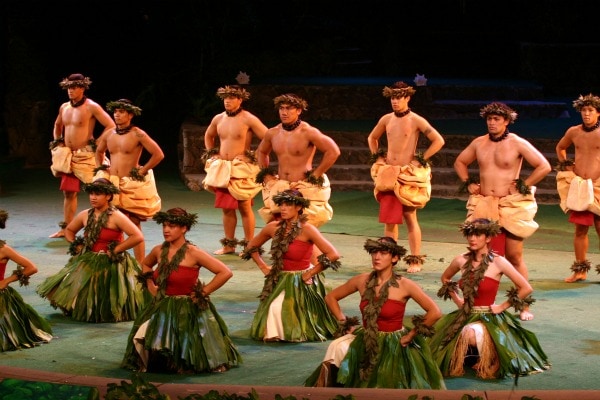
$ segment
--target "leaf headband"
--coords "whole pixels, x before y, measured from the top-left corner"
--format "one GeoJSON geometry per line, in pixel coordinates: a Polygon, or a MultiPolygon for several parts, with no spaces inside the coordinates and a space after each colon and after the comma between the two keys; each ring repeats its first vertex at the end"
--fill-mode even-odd
{"type": "Polygon", "coordinates": [[[507,119],[512,123],[517,119],[518,114],[504,103],[494,102],[487,105],[480,110],[480,116],[486,119],[488,115],[498,115],[502,116],[507,119]]]}
{"type": "Polygon", "coordinates": [[[294,94],[286,94],[275,97],[273,101],[276,109],[280,107],[281,104],[288,104],[296,108],[300,109],[304,111],[308,110],[308,105],[306,101],[298,96],[294,94]]]}
{"type": "Polygon", "coordinates": [[[230,86],[226,86],[218,89],[216,94],[219,98],[224,99],[228,97],[233,96],[237,97],[243,100],[248,100],[250,97],[250,93],[243,88],[230,86]]]}
{"type": "Polygon", "coordinates": [[[172,213],[164,212],[158,212],[151,218],[159,224],[169,223],[180,226],[184,226],[190,229],[193,225],[197,223],[197,214],[193,213],[187,213],[187,211],[185,215],[177,215],[172,213]]]}
{"type": "Polygon", "coordinates": [[[385,86],[382,92],[382,93],[384,97],[389,98],[405,97],[409,97],[415,94],[416,90],[412,87],[411,86],[407,86],[402,88],[394,88],[385,86]]]}
{"type": "Polygon", "coordinates": [[[113,184],[109,181],[103,178],[101,178],[89,184],[83,184],[83,190],[88,193],[116,194],[120,193],[120,190],[113,184]]]}
{"type": "Polygon", "coordinates": [[[486,219],[474,219],[476,220],[466,222],[460,225],[460,229],[463,234],[463,236],[467,237],[471,235],[479,235],[484,234],[489,237],[495,236],[499,234],[501,230],[501,228],[497,221],[490,220],[486,219]]]}
{"type": "Polygon", "coordinates": [[[404,247],[384,238],[381,238],[376,240],[368,239],[365,241],[364,248],[369,254],[379,251],[386,251],[396,256],[401,257],[405,255],[406,251],[404,247]]]}
{"type": "Polygon", "coordinates": [[[92,82],[89,77],[85,77],[80,74],[75,74],[63,79],[59,84],[63,89],[67,89],[73,87],[82,87],[88,90],[92,82]]]}
{"type": "Polygon", "coordinates": [[[108,102],[106,105],[106,107],[109,112],[113,112],[117,109],[122,109],[137,116],[141,116],[142,109],[134,105],[130,100],[126,99],[119,99],[119,100],[108,102]]]}
{"type": "Polygon", "coordinates": [[[288,192],[280,192],[272,197],[273,202],[278,206],[283,203],[290,204],[299,205],[306,209],[310,204],[310,200],[305,198],[301,196],[294,195],[288,192]]]}
{"type": "Polygon", "coordinates": [[[583,107],[586,106],[590,106],[594,107],[597,111],[600,111],[600,97],[596,96],[595,96],[590,93],[591,94],[589,94],[585,96],[580,95],[578,99],[574,101],[573,102],[573,106],[579,113],[583,107]]]}

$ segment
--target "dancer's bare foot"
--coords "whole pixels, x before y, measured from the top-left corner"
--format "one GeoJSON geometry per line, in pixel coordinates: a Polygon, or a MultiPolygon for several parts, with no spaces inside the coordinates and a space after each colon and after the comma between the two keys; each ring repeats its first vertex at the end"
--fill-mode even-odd
{"type": "Polygon", "coordinates": [[[416,273],[421,272],[423,264],[424,264],[426,255],[411,255],[404,256],[403,260],[407,265],[407,273],[416,273]]]}
{"type": "Polygon", "coordinates": [[[587,273],[583,272],[575,272],[569,277],[564,279],[565,282],[568,283],[573,283],[579,281],[586,280],[587,278],[587,273]]]}
{"type": "Polygon", "coordinates": [[[63,238],[65,236],[64,231],[62,228],[61,230],[60,230],[49,236],[49,238],[63,238]]]}
{"type": "Polygon", "coordinates": [[[523,321],[528,321],[533,320],[534,316],[529,310],[530,309],[525,309],[521,311],[520,315],[520,319],[523,321]]]}
{"type": "Polygon", "coordinates": [[[213,252],[214,255],[222,255],[235,254],[235,247],[228,247],[226,246],[222,248],[213,252]]]}
{"type": "Polygon", "coordinates": [[[422,265],[420,264],[411,264],[407,269],[407,273],[416,273],[421,272],[422,268],[422,265]]]}

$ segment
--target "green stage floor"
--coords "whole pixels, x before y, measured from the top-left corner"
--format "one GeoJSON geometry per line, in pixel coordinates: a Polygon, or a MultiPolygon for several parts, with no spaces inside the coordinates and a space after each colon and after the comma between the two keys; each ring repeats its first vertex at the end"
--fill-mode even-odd
{"type": "MultiPolygon", "coordinates": [[[[16,288],[29,303],[51,322],[56,337],[51,343],[29,350],[0,353],[0,366],[130,380],[130,372],[118,368],[132,322],[112,324],[91,324],[74,322],[64,317],[35,294],[35,287],[45,278],[59,271],[68,259],[66,241],[47,238],[62,217],[62,195],[58,190],[58,180],[45,170],[23,170],[16,179],[4,184],[0,200],[0,207],[10,212],[7,229],[0,231],[0,237],[36,263],[40,271],[32,277],[30,287],[16,288]]],[[[545,373],[521,378],[518,383],[519,390],[573,390],[600,389],[600,323],[595,305],[600,301],[600,277],[593,272],[585,283],[563,284],[572,262],[572,228],[557,205],[542,205],[538,214],[539,231],[526,242],[525,260],[528,264],[536,302],[533,308],[535,319],[524,325],[536,333],[553,366],[545,373]]],[[[247,337],[262,285],[261,273],[252,262],[245,262],[234,256],[226,256],[221,259],[232,268],[235,276],[211,298],[230,328],[231,335],[244,358],[244,364],[223,374],[183,375],[146,374],[148,381],[194,384],[272,386],[299,386],[322,359],[328,342],[293,344],[254,342],[247,337]]],[[[335,218],[321,229],[343,255],[341,271],[326,274],[329,287],[338,285],[351,276],[369,269],[369,258],[362,248],[365,238],[381,236],[382,228],[377,221],[377,205],[370,192],[338,192],[331,195],[335,218]]],[[[410,277],[419,283],[438,303],[444,312],[452,310],[452,305],[434,297],[440,285],[440,275],[453,256],[464,250],[463,240],[457,228],[465,216],[464,203],[460,200],[433,199],[419,214],[424,238],[423,251],[428,257],[423,272],[410,277]]],[[[205,192],[192,192],[184,186],[174,169],[164,165],[155,172],[164,209],[180,206],[200,215],[200,224],[193,229],[187,238],[208,251],[215,250],[222,235],[220,211],[212,207],[213,196],[205,192]]],[[[514,386],[511,379],[484,381],[468,376],[446,380],[448,389],[461,390],[509,390],[514,386]]],[[[151,221],[143,224],[148,249],[163,241],[160,227],[151,221]]],[[[352,297],[341,304],[348,315],[358,315],[358,298],[352,297]]],[[[593,264],[600,263],[597,238],[592,234],[590,258],[593,264]]],[[[420,312],[413,302],[408,304],[407,319],[420,312]]],[[[80,195],[80,210],[88,207],[87,197],[80,195]]],[[[401,226],[401,244],[407,247],[405,228],[401,226]]],[[[201,278],[208,281],[211,275],[201,272],[201,278]]],[[[255,203],[256,210],[263,202],[258,196],[255,203]]],[[[505,283],[498,297],[504,297],[505,283]]]]}

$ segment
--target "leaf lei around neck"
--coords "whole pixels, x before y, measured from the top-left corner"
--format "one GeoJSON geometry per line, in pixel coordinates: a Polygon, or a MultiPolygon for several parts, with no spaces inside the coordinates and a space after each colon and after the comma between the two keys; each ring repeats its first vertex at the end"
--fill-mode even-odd
{"type": "Polygon", "coordinates": [[[473,306],[475,297],[477,296],[479,285],[483,279],[486,271],[495,256],[493,251],[483,255],[478,268],[476,270],[473,265],[476,255],[473,251],[467,254],[467,260],[463,267],[462,280],[462,288],[464,303],[452,324],[449,328],[443,341],[442,345],[449,343],[463,326],[471,311],[473,306]]]}
{"type": "Polygon", "coordinates": [[[89,251],[93,248],[92,247],[98,239],[100,235],[102,228],[106,227],[109,218],[115,210],[114,206],[109,206],[104,212],[103,211],[97,219],[94,213],[95,209],[91,207],[88,211],[88,217],[86,225],[84,229],[84,252],[89,251]]]}
{"type": "Polygon", "coordinates": [[[170,243],[166,241],[162,244],[159,265],[158,264],[159,273],[157,281],[159,289],[159,293],[158,298],[162,298],[165,296],[167,280],[171,273],[178,270],[178,268],[185,256],[190,242],[186,240],[173,256],[169,262],[168,255],[170,247],[170,243]]]}
{"type": "Polygon", "coordinates": [[[365,324],[365,334],[364,338],[365,346],[365,357],[361,364],[360,374],[362,380],[368,379],[379,357],[379,350],[377,338],[378,330],[377,320],[383,306],[388,299],[389,291],[389,286],[399,287],[398,280],[402,276],[392,270],[392,275],[389,280],[382,284],[379,293],[379,297],[376,297],[376,288],[378,285],[378,278],[377,274],[374,270],[369,276],[363,296],[368,302],[363,311],[363,317],[365,324]]]}
{"type": "Polygon", "coordinates": [[[300,217],[297,221],[292,222],[290,231],[286,234],[287,221],[283,220],[279,222],[278,226],[272,240],[270,253],[272,261],[272,267],[269,273],[266,277],[264,286],[260,296],[259,296],[261,300],[266,299],[273,290],[279,278],[280,273],[283,269],[283,256],[288,251],[290,243],[301,233],[303,224],[306,220],[306,217],[300,217]]]}

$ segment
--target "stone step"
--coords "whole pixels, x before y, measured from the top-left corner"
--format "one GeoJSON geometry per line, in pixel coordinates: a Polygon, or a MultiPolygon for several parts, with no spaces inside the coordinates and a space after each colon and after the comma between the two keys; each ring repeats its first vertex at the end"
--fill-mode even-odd
{"type": "MultiPolygon", "coordinates": [[[[336,164],[345,165],[353,164],[360,165],[362,164],[369,165],[371,155],[370,150],[366,147],[346,147],[342,146],[340,149],[341,153],[339,157],[336,161],[336,164]]],[[[444,147],[432,157],[431,162],[434,167],[452,167],[457,156],[464,149],[454,149],[444,147]]],[[[555,152],[550,153],[546,152],[542,152],[545,158],[554,166],[557,162],[557,157],[555,152]]],[[[314,160],[316,163],[320,162],[321,156],[320,154],[316,154],[314,160]]],[[[424,148],[420,148],[417,150],[424,150],[424,148]]]]}
{"type": "MultiPolygon", "coordinates": [[[[253,84],[249,89],[253,95],[247,107],[262,120],[270,120],[273,115],[273,98],[283,93],[295,93],[307,100],[309,104],[308,116],[310,120],[376,120],[382,115],[390,111],[389,100],[382,96],[382,88],[398,80],[404,80],[411,85],[413,78],[390,78],[384,81],[359,81],[351,79],[343,79],[335,83],[330,79],[319,79],[300,78],[294,80],[290,79],[253,84]]],[[[411,99],[411,107],[427,118],[464,118],[472,113],[478,113],[481,106],[493,101],[499,101],[518,105],[517,111],[523,117],[549,116],[554,117],[561,115],[561,111],[571,108],[566,104],[559,104],[545,101],[543,88],[533,83],[524,81],[478,80],[457,80],[445,81],[430,79],[427,86],[415,86],[416,92],[411,99]]]]}
{"type": "MultiPolygon", "coordinates": [[[[480,109],[490,102],[490,100],[453,100],[436,100],[423,107],[414,107],[415,111],[429,119],[471,119],[478,118],[480,109]]],[[[563,102],[539,101],[503,100],[507,105],[518,111],[519,118],[561,118],[569,116],[569,105],[563,102]]]]}
{"type": "MultiPolygon", "coordinates": [[[[368,181],[364,180],[339,180],[333,179],[330,181],[333,192],[338,191],[373,191],[373,184],[372,180],[368,181]]],[[[464,194],[458,194],[458,185],[444,185],[434,184],[432,187],[432,198],[459,199],[466,202],[468,196],[464,194]]],[[[543,204],[558,205],[560,200],[555,188],[553,189],[547,189],[537,188],[536,193],[536,200],[538,204],[543,204]]]]}

